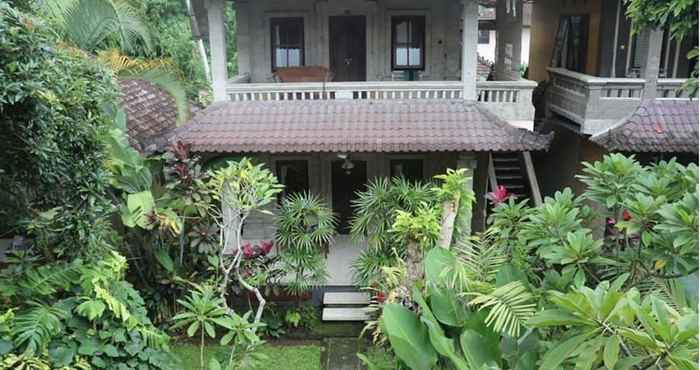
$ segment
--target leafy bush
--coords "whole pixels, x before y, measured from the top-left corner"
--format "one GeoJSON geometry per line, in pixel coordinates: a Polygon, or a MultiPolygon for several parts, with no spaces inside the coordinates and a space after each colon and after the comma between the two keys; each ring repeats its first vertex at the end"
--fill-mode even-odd
{"type": "Polygon", "coordinates": [[[156,329],[148,318],[144,303],[135,289],[123,279],[127,261],[114,252],[97,263],[85,264],[80,260],[41,266],[31,265],[22,270],[8,268],[0,271],[2,278],[1,298],[9,308],[0,319],[0,355],[6,361],[11,363],[33,359],[57,368],[88,363],[98,368],[134,369],[143,367],[169,369],[172,365],[172,359],[168,352],[168,336],[156,329]]]}
{"type": "Polygon", "coordinates": [[[398,210],[412,212],[416,210],[423,204],[435,204],[435,198],[430,185],[421,183],[414,183],[402,178],[394,178],[390,180],[386,178],[378,178],[369,183],[365,191],[358,193],[357,199],[353,201],[354,215],[351,226],[351,235],[358,240],[366,240],[368,247],[353,264],[353,278],[357,286],[370,286],[375,284],[381,279],[381,269],[377,262],[382,261],[391,261],[391,264],[384,264],[382,266],[395,265],[397,253],[402,258],[405,252],[404,245],[391,232],[398,210]]]}
{"type": "MultiPolygon", "coordinates": [[[[382,299],[377,299],[376,306],[382,308],[380,318],[370,326],[378,342],[387,339],[401,365],[413,369],[445,368],[472,369],[494,368],[503,369],[643,369],[655,366],[662,368],[697,369],[697,296],[689,297],[678,279],[698,272],[698,170],[696,165],[682,166],[672,160],[643,168],[634,158],[613,154],[596,163],[586,164],[581,179],[589,187],[580,197],[566,189],[545,200],[543,206],[532,208],[511,199],[496,206],[487,231],[471,237],[458,239],[448,248],[432,248],[423,260],[424,278],[417,281],[412,292],[407,292],[403,280],[410,266],[383,267],[382,299]]],[[[398,232],[409,234],[418,226],[428,224],[420,213],[403,213],[398,232]]],[[[421,243],[429,247],[433,241],[424,238],[421,243]]]]}
{"type": "Polygon", "coordinates": [[[54,46],[47,32],[32,19],[0,2],[0,126],[4,139],[4,152],[0,159],[0,199],[5,203],[0,214],[5,232],[11,230],[17,234],[31,233],[44,252],[46,257],[51,259],[94,254],[108,249],[109,226],[104,216],[111,210],[106,197],[107,175],[104,166],[106,152],[101,140],[111,125],[112,115],[106,108],[116,101],[117,93],[111,74],[90,61],[74,56],[54,46]],[[29,221],[40,217],[42,222],[35,222],[28,228],[29,221]]]}

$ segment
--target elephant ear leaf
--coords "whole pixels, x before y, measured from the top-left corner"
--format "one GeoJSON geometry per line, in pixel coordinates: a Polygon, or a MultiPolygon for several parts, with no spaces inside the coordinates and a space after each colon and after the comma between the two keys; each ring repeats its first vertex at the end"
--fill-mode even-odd
{"type": "Polygon", "coordinates": [[[444,274],[446,271],[450,271],[451,267],[456,263],[456,258],[449,250],[442,248],[432,248],[426,255],[424,260],[425,276],[426,283],[429,285],[435,285],[439,286],[450,278],[444,274]]]}
{"type": "Polygon", "coordinates": [[[411,369],[416,370],[431,369],[437,362],[437,354],[430,341],[428,335],[428,331],[415,314],[399,304],[388,304],[384,306],[382,322],[388,337],[394,351],[399,359],[405,363],[411,369]]]}
{"type": "Polygon", "coordinates": [[[437,288],[431,290],[432,292],[430,299],[432,311],[438,320],[443,324],[455,327],[461,327],[465,325],[464,318],[468,316],[468,315],[464,306],[460,303],[455,295],[449,291],[437,288]]]}
{"type": "Polygon", "coordinates": [[[420,320],[428,327],[429,337],[432,344],[439,354],[451,360],[457,370],[470,370],[465,360],[455,347],[455,341],[452,339],[447,337],[442,329],[435,320],[423,315],[420,320]]]}
{"type": "Polygon", "coordinates": [[[486,365],[490,365],[494,363],[498,363],[501,356],[499,352],[498,345],[494,346],[488,338],[471,329],[465,329],[460,336],[460,340],[461,346],[470,368],[475,369],[480,369],[486,365]]]}

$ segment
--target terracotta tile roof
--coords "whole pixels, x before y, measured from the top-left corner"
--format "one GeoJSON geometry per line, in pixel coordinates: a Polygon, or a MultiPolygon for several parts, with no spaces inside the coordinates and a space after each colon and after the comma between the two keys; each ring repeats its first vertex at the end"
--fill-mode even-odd
{"type": "Polygon", "coordinates": [[[685,100],[646,100],[639,106],[635,112],[611,128],[601,133],[592,136],[591,140],[611,151],[638,152],[687,152],[698,153],[699,112],[697,101],[685,100]]]}
{"type": "Polygon", "coordinates": [[[131,145],[141,151],[158,141],[159,136],[168,130],[174,129],[177,125],[177,109],[174,99],[166,92],[150,82],[138,79],[121,79],[119,83],[122,95],[122,105],[127,115],[127,132],[131,145]]]}
{"type": "Polygon", "coordinates": [[[551,138],[509,125],[475,103],[456,100],[339,100],[222,102],[214,104],[202,111],[189,123],[175,130],[170,136],[171,140],[180,140],[191,145],[194,152],[412,152],[437,151],[508,151],[547,150],[551,138]]]}

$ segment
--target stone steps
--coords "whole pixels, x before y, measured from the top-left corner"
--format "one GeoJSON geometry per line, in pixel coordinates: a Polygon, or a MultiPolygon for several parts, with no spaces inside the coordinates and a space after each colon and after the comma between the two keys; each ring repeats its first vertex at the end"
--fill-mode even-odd
{"type": "Polygon", "coordinates": [[[322,321],[365,321],[371,318],[371,312],[375,309],[368,307],[370,300],[370,295],[365,292],[325,292],[323,300],[324,307],[322,313],[322,321]]]}

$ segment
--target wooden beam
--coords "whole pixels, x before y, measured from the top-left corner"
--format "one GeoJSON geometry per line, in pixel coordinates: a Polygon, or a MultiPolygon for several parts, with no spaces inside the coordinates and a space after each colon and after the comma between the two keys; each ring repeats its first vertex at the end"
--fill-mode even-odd
{"type": "Polygon", "coordinates": [[[491,153],[489,153],[488,158],[488,175],[490,187],[492,192],[498,191],[497,190],[498,186],[497,181],[493,159],[493,157],[491,153]]]}
{"type": "Polygon", "coordinates": [[[523,159],[525,166],[527,178],[530,186],[532,199],[535,205],[535,206],[539,206],[543,203],[541,194],[533,164],[530,152],[526,151],[522,153],[523,159]]]}

